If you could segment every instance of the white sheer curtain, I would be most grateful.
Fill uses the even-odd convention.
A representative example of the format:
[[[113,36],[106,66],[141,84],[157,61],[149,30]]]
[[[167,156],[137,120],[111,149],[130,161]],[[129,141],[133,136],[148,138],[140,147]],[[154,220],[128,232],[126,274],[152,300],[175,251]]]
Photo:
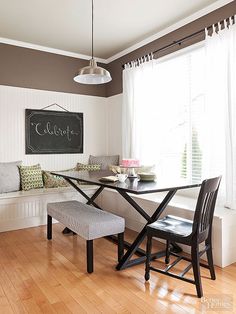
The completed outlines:
[[[138,66],[133,63],[131,67],[127,66],[123,72],[123,91],[122,114],[122,155],[126,158],[137,158],[141,160],[143,159],[143,149],[145,142],[146,132],[143,131],[147,126],[143,124],[147,119],[149,114],[148,107],[151,101],[153,102],[155,92],[154,83],[155,83],[154,76],[154,61],[150,59],[150,61],[142,63]]]
[[[217,174],[217,169],[222,161],[225,161],[225,174],[222,187],[223,189],[225,184],[225,206],[231,208],[236,208],[236,26],[233,22],[232,17],[228,27],[225,21],[223,30],[220,24],[217,29],[213,26],[213,35],[206,34],[205,46],[206,52],[206,106],[208,121],[208,131],[206,135],[208,139],[206,142],[209,146],[205,148],[205,173],[212,175]],[[222,149],[219,151],[219,146]],[[223,169],[223,164],[221,168]]]

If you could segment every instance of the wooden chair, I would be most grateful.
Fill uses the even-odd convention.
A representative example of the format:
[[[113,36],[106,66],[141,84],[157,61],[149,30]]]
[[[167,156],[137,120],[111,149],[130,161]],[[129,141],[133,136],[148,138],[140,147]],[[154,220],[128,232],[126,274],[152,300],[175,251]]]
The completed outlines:
[[[212,281],[216,279],[213,261],[212,250],[212,225],[215,206],[218,191],[221,179],[220,177],[204,180],[202,183],[198,198],[193,221],[187,220],[180,217],[172,216],[169,215],[147,226],[147,253],[145,275],[145,281],[149,280],[150,276],[150,270],[158,272],[196,285],[197,295],[199,298],[203,296],[200,272],[200,266],[202,266],[209,269]],[[169,265],[163,270],[155,268],[151,266],[151,257],[152,237],[164,239],[167,241],[165,262]],[[191,247],[191,258],[181,256],[170,251],[170,242],[182,243]],[[169,272],[180,260],[191,262],[179,275]],[[200,263],[200,257],[206,252],[208,264],[204,264]],[[192,267],[193,270],[194,279],[186,278],[184,276]],[[169,264],[169,258],[171,254],[178,258],[171,264]],[[199,251],[199,244],[205,241],[205,246],[203,250]]]

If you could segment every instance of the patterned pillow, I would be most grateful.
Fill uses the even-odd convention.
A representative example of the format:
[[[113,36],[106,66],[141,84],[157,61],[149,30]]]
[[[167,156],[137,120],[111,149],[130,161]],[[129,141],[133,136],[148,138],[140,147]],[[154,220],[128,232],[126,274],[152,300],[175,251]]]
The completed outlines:
[[[101,170],[107,170],[109,167],[109,165],[119,165],[119,155],[107,156],[94,156],[90,155],[89,158],[89,164],[93,164],[92,165],[96,164],[100,164],[101,166]]]
[[[88,171],[97,171],[101,170],[101,165],[91,165],[79,163],[77,163],[76,170],[79,171],[87,170]],[[92,185],[92,183],[80,181],[78,179],[77,184],[80,185]]]
[[[36,188],[43,188],[43,183],[42,172],[40,164],[36,164],[38,165],[28,166],[19,166],[21,181],[21,186],[22,190],[26,190],[25,191]]]
[[[50,171],[44,171],[42,172],[43,176],[43,180],[45,188],[53,188],[64,187],[68,187],[70,185],[64,178],[51,174]]]
[[[97,171],[101,170],[101,165],[99,164],[91,164],[93,165],[87,164],[77,163],[76,170],[79,171],[83,170],[92,171]]]
[[[124,170],[119,167],[121,166],[113,165],[109,165],[109,167],[108,167],[110,171],[114,172],[115,173],[122,173],[124,172],[120,170]]]

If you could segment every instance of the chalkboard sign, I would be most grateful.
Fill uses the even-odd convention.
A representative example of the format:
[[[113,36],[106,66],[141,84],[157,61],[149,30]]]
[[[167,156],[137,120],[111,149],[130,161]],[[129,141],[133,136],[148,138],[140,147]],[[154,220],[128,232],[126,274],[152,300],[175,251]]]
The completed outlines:
[[[25,115],[26,147],[26,154],[52,154],[83,153],[83,113],[41,110],[26,109]]]

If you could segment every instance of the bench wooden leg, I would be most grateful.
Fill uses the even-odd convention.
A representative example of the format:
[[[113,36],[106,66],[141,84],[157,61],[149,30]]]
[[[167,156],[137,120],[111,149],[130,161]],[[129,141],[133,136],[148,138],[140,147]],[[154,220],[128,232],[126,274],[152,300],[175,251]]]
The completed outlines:
[[[49,215],[47,215],[47,239],[50,240],[52,239],[52,217]]]
[[[124,254],[124,233],[119,233],[118,236],[118,261],[119,263],[122,258]]]
[[[88,273],[92,273],[93,271],[93,240],[88,240],[86,241],[87,253],[87,271]]]

